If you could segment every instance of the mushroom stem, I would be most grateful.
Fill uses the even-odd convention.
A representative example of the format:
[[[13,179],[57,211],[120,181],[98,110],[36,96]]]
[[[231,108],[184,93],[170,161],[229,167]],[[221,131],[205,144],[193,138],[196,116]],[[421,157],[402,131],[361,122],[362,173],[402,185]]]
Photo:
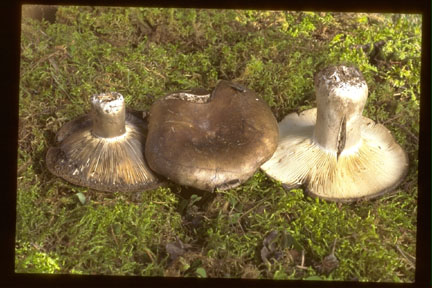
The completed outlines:
[[[125,105],[123,96],[119,93],[115,92],[111,92],[109,93],[103,93],[94,95],[91,99],[92,107],[92,111],[91,113],[93,122],[92,133],[93,135],[104,138],[111,138],[123,135],[126,131],[125,126],[126,113],[125,109]]]
[[[355,67],[338,66],[336,67],[330,67],[318,73],[315,79],[315,85],[317,105],[317,119],[313,137],[314,142],[323,148],[328,152],[334,153],[337,158],[343,152],[356,151],[361,141],[361,136],[362,112],[366,102],[368,91],[367,85],[361,73]]]

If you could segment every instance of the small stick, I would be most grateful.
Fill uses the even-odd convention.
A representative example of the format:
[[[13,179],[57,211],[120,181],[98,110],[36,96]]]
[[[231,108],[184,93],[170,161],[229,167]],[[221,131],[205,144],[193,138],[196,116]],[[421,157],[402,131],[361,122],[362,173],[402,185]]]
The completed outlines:
[[[306,270],[309,268],[304,266],[305,260],[305,251],[303,248],[302,252],[302,256],[301,265],[297,265],[296,267],[300,269]]]
[[[409,264],[414,268],[415,268],[415,264],[413,263],[413,259],[415,262],[416,258],[403,251],[399,246],[400,245],[396,245],[397,250],[398,250],[403,257],[408,261],[408,265]]]
[[[335,256],[334,255],[335,249],[337,241],[337,237],[336,239],[335,237],[332,250],[331,255]]]
[[[148,248],[145,248],[143,249],[144,251],[150,259],[152,262],[153,264],[155,261],[154,257],[151,252]]]
[[[381,123],[384,125],[392,121],[401,117],[402,115],[403,114],[399,114],[395,116],[386,120],[383,122]]]
[[[119,245],[119,244],[117,240],[117,236],[116,238],[113,228],[113,225],[111,225],[110,229],[111,227],[111,233],[115,242],[118,247]]]
[[[391,124],[395,125],[403,130],[416,141],[416,144],[418,144],[419,140],[417,136],[415,135],[408,129],[402,125],[398,123],[394,122]]]
[[[248,214],[255,209],[266,200],[269,200],[266,198],[263,199],[257,202],[257,204],[242,214],[238,219],[238,221],[246,215]]]
[[[240,217],[237,221],[237,223],[239,226],[244,236],[245,232],[241,224],[240,219]]]

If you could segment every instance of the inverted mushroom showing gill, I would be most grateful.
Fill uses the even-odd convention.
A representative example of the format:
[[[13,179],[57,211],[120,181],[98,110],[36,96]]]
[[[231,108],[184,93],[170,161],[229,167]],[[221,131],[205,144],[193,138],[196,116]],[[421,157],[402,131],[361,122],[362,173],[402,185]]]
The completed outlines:
[[[149,130],[146,144],[145,155],[152,170],[181,185],[190,186],[203,190],[212,191],[216,189],[223,190],[238,186],[252,176],[262,163],[269,159],[277,147],[278,135],[278,129],[277,122],[267,104],[250,90],[227,81],[220,81],[211,94],[202,90],[173,93],[155,102],[151,108],[149,119]]]
[[[58,132],[56,136],[57,146],[49,148],[46,157],[47,167],[51,173],[77,185],[89,187],[96,190],[112,192],[122,192],[156,188],[160,183],[159,179],[149,170],[144,157],[145,133],[145,121],[126,111],[123,96],[117,92],[94,95],[91,100],[91,113],[80,117],[65,124]]]
[[[266,174],[290,187],[297,187],[303,185],[309,194],[328,200],[344,202],[376,197],[392,190],[401,182],[408,170],[408,156],[394,140],[390,132],[382,125],[362,116],[362,112],[366,102],[368,91],[367,85],[362,75],[356,68],[343,66],[332,66],[318,73],[315,78],[315,84],[317,107],[298,114],[294,113],[287,115],[279,124],[280,139],[277,149],[271,159],[260,167]]]

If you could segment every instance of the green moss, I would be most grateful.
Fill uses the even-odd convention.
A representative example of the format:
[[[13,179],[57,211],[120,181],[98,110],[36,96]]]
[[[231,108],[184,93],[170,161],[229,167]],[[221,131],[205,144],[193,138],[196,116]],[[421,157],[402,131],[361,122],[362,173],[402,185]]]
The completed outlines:
[[[58,9],[56,22],[52,24],[26,19],[22,26],[18,169],[16,272],[205,277],[236,277],[282,279],[385,281],[409,282],[414,280],[417,190],[421,17],[417,15],[318,13],[309,12],[171,9],[140,8],[82,7],[65,6]],[[251,179],[237,188],[212,194],[196,191],[175,185],[150,191],[127,194],[110,194],[72,185],[51,175],[46,169],[44,159],[46,151],[54,142],[54,135],[63,124],[89,110],[89,96],[102,91],[116,91],[124,94],[128,107],[147,111],[155,100],[170,92],[199,86],[213,88],[219,79],[233,80],[251,88],[268,103],[278,120],[293,111],[301,111],[315,106],[313,75],[325,66],[340,63],[353,64],[361,69],[369,86],[369,96],[364,115],[386,126],[408,154],[410,161],[409,173],[396,192],[376,200],[342,205],[309,198],[301,189],[287,190],[258,171]],[[328,274],[321,269],[322,260],[331,253],[336,238],[335,254],[340,264]],[[172,261],[166,250],[166,244],[182,240],[184,253]],[[272,233],[276,236],[272,253],[265,262],[261,254],[265,239]]]
[[[46,253],[38,251],[38,245],[34,244],[34,247],[31,247],[29,243],[22,244],[18,242],[16,252],[15,250],[16,256],[15,272],[20,273],[55,273],[61,271],[58,262],[60,258],[56,255],[51,255],[51,256]]]

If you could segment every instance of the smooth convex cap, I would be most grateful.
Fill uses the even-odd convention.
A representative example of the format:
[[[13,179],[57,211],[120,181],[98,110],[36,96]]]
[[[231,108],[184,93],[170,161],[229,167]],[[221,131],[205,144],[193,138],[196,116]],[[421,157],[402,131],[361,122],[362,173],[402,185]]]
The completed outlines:
[[[396,143],[388,129],[368,118],[362,116],[368,93],[367,85],[361,73],[355,67],[339,66],[331,66],[318,73],[315,78],[315,86],[317,102],[317,108],[309,109],[299,114],[293,113],[286,116],[279,124],[279,130],[280,138],[278,147],[272,158],[261,166],[262,170],[268,175],[290,187],[303,186],[310,195],[333,201],[348,202],[361,199],[373,198],[395,189],[406,175],[408,168],[408,157],[404,150]]]
[[[235,187],[247,180],[259,167],[263,163],[270,158],[277,146],[278,136],[278,129],[277,122],[267,104],[252,91],[242,86],[226,81],[220,81],[212,93],[201,90],[179,92],[171,94],[155,102],[151,108],[149,119],[149,130],[146,144],[145,155],[152,170],[181,185],[190,186],[203,190],[212,191],[216,189],[223,190]]]
[[[156,188],[160,185],[160,181],[147,166],[144,156],[144,148],[146,136],[146,124],[144,120],[126,111],[123,96],[118,92],[95,94],[91,99],[91,112],[65,124],[56,134],[56,145],[49,148],[46,157],[47,166],[50,172],[74,184],[91,188],[96,190],[112,192],[123,192]]]

